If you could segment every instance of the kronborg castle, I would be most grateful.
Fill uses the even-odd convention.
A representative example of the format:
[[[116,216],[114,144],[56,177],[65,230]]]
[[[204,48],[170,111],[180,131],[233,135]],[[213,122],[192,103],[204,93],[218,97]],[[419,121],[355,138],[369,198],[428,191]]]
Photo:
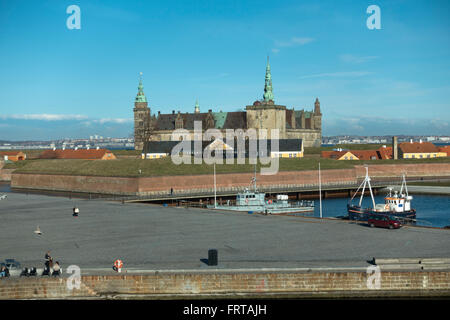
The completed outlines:
[[[275,104],[272,88],[272,81],[270,65],[267,61],[263,99],[255,101],[252,105],[247,105],[245,111],[225,112],[214,112],[210,110],[206,112],[200,112],[200,108],[197,102],[193,113],[181,113],[180,111],[167,114],[158,113],[152,115],[143,89],[142,78],[140,80],[134,106],[134,128],[135,150],[142,150],[146,141],[170,141],[173,130],[178,129],[185,129],[191,132],[193,140],[194,130],[194,121],[201,121],[203,131],[212,128],[221,130],[225,138],[225,129],[267,129],[270,140],[270,129],[279,129],[279,139],[302,139],[304,147],[320,146],[322,135],[322,117],[319,101],[317,97],[314,104],[314,111],[297,110],[281,105]]]

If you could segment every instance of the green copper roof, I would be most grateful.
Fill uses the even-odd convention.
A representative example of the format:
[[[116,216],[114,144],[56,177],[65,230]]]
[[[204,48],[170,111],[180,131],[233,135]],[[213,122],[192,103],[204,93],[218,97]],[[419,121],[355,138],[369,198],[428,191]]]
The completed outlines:
[[[213,116],[215,120],[216,126],[215,124],[215,128],[220,129],[222,129],[224,125],[227,118],[227,112],[213,112]]]
[[[138,92],[136,97],[135,102],[147,102],[147,100],[143,90],[142,77],[142,73],[140,73],[140,79],[138,88]]]
[[[274,96],[272,90],[272,81],[270,68],[269,57],[267,59],[266,73],[265,80],[264,94],[263,97],[266,102],[270,101],[270,100],[274,101]]]

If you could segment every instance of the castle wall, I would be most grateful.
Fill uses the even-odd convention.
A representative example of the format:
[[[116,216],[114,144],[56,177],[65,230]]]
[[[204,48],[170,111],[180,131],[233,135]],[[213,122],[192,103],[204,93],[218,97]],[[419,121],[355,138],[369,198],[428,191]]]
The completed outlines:
[[[267,129],[269,137],[271,136],[271,129],[278,129],[279,131],[280,138],[284,137],[286,129],[286,112],[285,107],[281,106],[262,106],[260,107],[247,107],[246,114],[247,112],[247,128],[263,129]]]
[[[321,134],[321,130],[299,129],[289,129],[287,130],[286,131],[285,138],[288,139],[302,139],[304,147],[320,147],[322,135]]]

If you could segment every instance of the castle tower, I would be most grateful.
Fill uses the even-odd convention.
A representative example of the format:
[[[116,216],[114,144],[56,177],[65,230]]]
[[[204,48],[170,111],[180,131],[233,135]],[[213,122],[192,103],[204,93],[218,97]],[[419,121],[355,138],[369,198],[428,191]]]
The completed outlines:
[[[142,150],[145,138],[146,127],[150,118],[150,110],[148,107],[148,103],[145,95],[143,90],[142,77],[142,71],[140,77],[138,88],[138,92],[136,96],[134,106],[135,106],[133,110],[134,114],[134,140],[135,150]]]
[[[199,103],[198,102],[198,98],[196,101],[195,108],[195,112],[196,114],[200,113]]]
[[[274,97],[273,93],[271,72],[269,58],[267,58],[264,93],[262,101],[255,101],[252,106],[246,106],[246,112],[247,128],[252,128],[258,130],[262,129],[266,130],[269,138],[273,129],[277,129],[279,133],[279,138],[284,138],[286,129],[286,107],[281,105],[276,105],[274,102]]]
[[[274,102],[274,97],[272,89],[272,81],[271,72],[270,68],[269,57],[267,57],[267,62],[265,79],[264,96],[263,94],[264,102],[267,103],[270,101]]]
[[[317,97],[314,104],[315,108],[314,106],[314,114],[317,115],[321,115],[320,104],[319,100]]]

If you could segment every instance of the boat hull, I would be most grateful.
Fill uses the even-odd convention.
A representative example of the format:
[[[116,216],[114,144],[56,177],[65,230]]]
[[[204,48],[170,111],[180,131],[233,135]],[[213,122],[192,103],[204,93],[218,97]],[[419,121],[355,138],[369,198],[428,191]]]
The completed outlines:
[[[412,209],[408,211],[402,212],[396,212],[390,211],[382,212],[378,212],[370,208],[362,208],[358,206],[347,205],[348,214],[350,220],[367,221],[371,216],[376,215],[386,215],[390,217],[393,217],[405,219],[416,219],[416,210]]]
[[[297,207],[291,206],[281,207],[266,205],[268,206],[235,206],[221,205],[213,206],[215,205],[210,205],[206,207],[210,209],[223,210],[234,211],[247,212],[251,212],[269,214],[275,215],[280,214],[294,213],[309,212],[313,212],[315,207],[309,206],[303,206]]]

